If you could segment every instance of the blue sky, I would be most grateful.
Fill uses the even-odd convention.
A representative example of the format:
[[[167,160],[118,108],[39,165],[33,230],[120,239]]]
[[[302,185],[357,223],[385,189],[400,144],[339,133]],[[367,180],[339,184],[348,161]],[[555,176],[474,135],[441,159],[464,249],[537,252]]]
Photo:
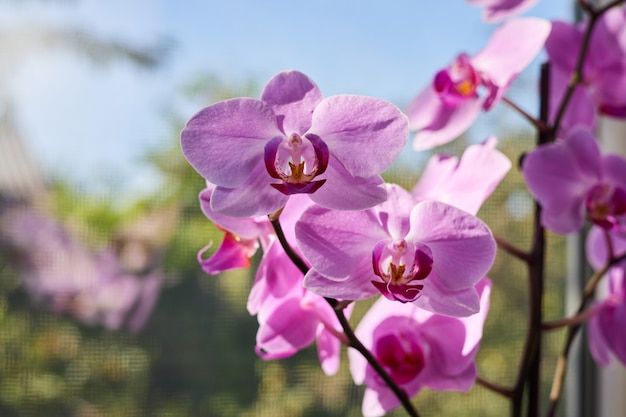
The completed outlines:
[[[431,1],[422,0],[362,1],[320,0],[304,2],[276,0],[187,0],[92,0],[40,1],[30,0],[17,7],[14,2],[0,2],[0,25],[6,30],[36,23],[85,29],[104,38],[123,40],[139,45],[166,40],[171,46],[167,60],[157,70],[144,70],[122,63],[100,68],[71,53],[58,50],[34,53],[16,62],[0,87],[15,101],[18,120],[28,145],[47,173],[65,176],[79,184],[95,186],[112,178],[123,178],[128,189],[137,190],[154,184],[152,173],[137,163],[146,148],[157,146],[172,137],[163,109],[174,108],[189,118],[197,109],[184,105],[179,94],[181,86],[199,74],[211,73],[234,85],[254,78],[262,86],[273,74],[286,69],[298,69],[311,77],[326,96],[343,93],[352,93],[379,97],[403,106],[429,81],[437,70],[446,65],[461,51],[475,52],[482,48],[495,26],[484,24],[480,18],[480,11],[461,0]],[[542,0],[528,15],[571,20],[572,0]]]

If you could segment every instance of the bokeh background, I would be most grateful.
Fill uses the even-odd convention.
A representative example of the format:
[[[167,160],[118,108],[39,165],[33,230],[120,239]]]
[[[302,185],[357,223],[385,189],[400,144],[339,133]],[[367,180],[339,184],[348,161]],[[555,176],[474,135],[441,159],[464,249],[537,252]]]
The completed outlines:
[[[201,213],[197,198],[204,182],[185,162],[177,142],[183,123],[204,106],[232,96],[258,96],[266,80],[283,69],[299,69],[316,81],[325,96],[348,93],[378,96],[402,107],[461,51],[478,52],[495,28],[480,21],[480,11],[459,0],[435,2],[401,0],[392,2],[323,0],[304,3],[270,0],[194,1],[0,0],[0,379],[0,417],[46,417],[359,416],[362,388],[353,386],[345,360],[338,376],[326,377],[320,368],[313,348],[284,361],[264,362],[253,351],[257,320],[246,313],[245,305],[255,269],[206,276],[196,261],[196,252],[213,240],[215,248],[222,235]],[[511,158],[515,167],[478,214],[499,234],[525,249],[530,243],[532,204],[516,166],[523,152],[533,147],[533,133],[521,117],[502,105],[480,119],[466,135],[436,152],[460,155],[464,147],[496,133],[502,150]],[[507,386],[513,383],[526,329],[526,279],[523,264],[501,252],[490,275],[495,285],[478,364],[481,375]],[[421,415],[507,415],[508,403],[478,385],[469,393],[421,392],[414,400]],[[559,318],[563,310],[564,240],[549,235],[549,267],[544,310],[547,318]],[[412,188],[431,153],[416,153],[408,147],[398,162],[384,175],[387,180]],[[510,98],[536,114],[538,58],[510,89]],[[554,19],[573,19],[572,0],[543,1],[527,14]],[[563,335],[557,330],[546,337],[546,388]],[[368,302],[358,303],[353,322],[366,310]]]

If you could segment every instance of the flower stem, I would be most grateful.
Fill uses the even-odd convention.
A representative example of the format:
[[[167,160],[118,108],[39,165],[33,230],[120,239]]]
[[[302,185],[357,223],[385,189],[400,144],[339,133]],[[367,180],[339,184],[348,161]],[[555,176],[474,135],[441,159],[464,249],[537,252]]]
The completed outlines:
[[[536,130],[540,131],[542,130],[546,130],[547,128],[546,124],[532,116],[507,97],[506,96],[502,98],[502,101],[510,107],[517,112],[534,126]]]
[[[568,105],[573,95],[575,88],[580,84],[584,82],[584,76],[583,71],[585,59],[587,54],[592,33],[596,23],[603,14],[611,8],[617,6],[626,0],[615,0],[595,10],[587,1],[580,0],[579,3],[584,11],[588,14],[589,18],[576,64],[575,69],[555,117],[552,132],[556,134]]]
[[[544,322],[542,326],[542,330],[547,331],[558,329],[565,327],[570,327],[584,323],[588,319],[595,314],[600,310],[601,306],[597,305],[599,306],[593,308],[589,308],[571,317],[568,317],[561,319],[548,322]]]
[[[512,398],[513,394],[513,390],[509,388],[503,386],[489,380],[479,375],[478,375],[476,379],[476,383],[490,390],[503,396],[508,398]]]
[[[325,297],[325,299],[333,309],[347,339],[348,345],[358,351],[363,356],[400,401],[409,416],[414,417],[419,417],[418,413],[404,390],[396,384],[387,372],[374,356],[360,341],[356,336],[351,326],[344,313],[346,303],[332,298]],[[279,220],[280,213],[277,215],[271,215],[269,218],[278,239],[285,252],[290,259],[304,275],[308,272],[309,268],[305,261],[299,256],[287,241]],[[345,339],[341,338],[340,340],[345,343]]]
[[[499,236],[493,236],[499,248],[503,250],[513,256],[527,263],[530,261],[530,255],[526,252],[519,248],[515,246],[503,238]]]
[[[569,327],[567,332],[566,339],[563,349],[558,359],[557,366],[555,370],[550,396],[550,406],[547,417],[555,417],[562,390],[567,366],[568,355],[572,344],[582,325],[582,322]],[[585,286],[580,304],[577,311],[577,315],[582,313],[587,305],[592,299],[594,295],[596,287],[600,280],[608,271],[612,266],[626,259],[626,252],[618,257],[612,257],[603,268],[594,273]]]
[[[545,231],[541,221],[542,207],[536,202],[534,213],[534,231],[531,248],[526,257],[522,259],[526,260],[529,280],[529,324],[526,336],[524,348],[518,374],[511,398],[511,411],[513,417],[520,417],[522,412],[522,406],[525,388],[528,388],[527,399],[527,416],[533,417],[538,415],[539,407],[540,375],[541,345],[542,334],[541,330],[542,318],[542,305],[544,286],[545,244]],[[541,65],[540,84],[540,119],[544,124],[548,124],[550,83],[549,76],[549,64],[545,63]],[[547,143],[552,139],[551,130],[538,130],[537,139],[537,147]]]

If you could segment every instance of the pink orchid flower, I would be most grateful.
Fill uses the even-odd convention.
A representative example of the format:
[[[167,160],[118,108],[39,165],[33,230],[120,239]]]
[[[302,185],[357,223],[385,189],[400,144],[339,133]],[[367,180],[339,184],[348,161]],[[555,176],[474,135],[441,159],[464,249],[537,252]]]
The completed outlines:
[[[586,218],[597,225],[607,229],[622,228],[626,211],[626,159],[617,155],[602,155],[594,137],[587,129],[579,128],[570,131],[565,138],[531,151],[524,159],[522,166],[522,172],[530,192],[542,206],[542,224],[547,228],[557,233],[566,234],[579,230],[583,225]]]
[[[263,253],[247,303],[248,312],[252,315],[257,315],[259,326],[255,351],[262,358],[268,360],[288,357],[316,342],[321,365],[324,372],[330,375],[336,373],[339,367],[340,348],[342,336],[342,330],[332,308],[323,298],[308,291],[302,287],[303,275],[288,257],[276,237],[267,216],[251,218],[236,218],[225,216],[212,210],[210,202],[215,188],[211,183],[200,195],[201,206],[204,213],[220,227],[226,230],[225,238],[220,247],[212,256],[205,260],[201,257],[206,248],[200,251],[198,258],[205,272],[213,275],[225,270],[250,266],[251,257],[261,244]],[[280,221],[287,241],[298,252],[295,242],[294,225],[304,210],[313,204],[305,195],[296,195],[289,199],[280,217]]]
[[[355,334],[372,353],[398,385],[411,397],[415,395],[424,387],[436,390],[468,391],[472,386],[476,377],[475,356],[479,348],[484,323],[488,313],[491,284],[489,278],[484,278],[475,285],[480,298],[480,308],[478,313],[464,318],[456,318],[438,315],[420,308],[413,304],[398,304],[381,297],[365,315],[355,330]],[[366,384],[362,408],[364,417],[380,417],[401,404],[397,398],[361,354],[353,349],[348,349],[351,372],[355,383],[359,385]]]
[[[429,200],[434,200],[450,204],[471,214],[476,215],[482,204],[492,193],[511,167],[511,162],[507,157],[496,149],[497,138],[492,136],[483,143],[469,146],[463,154],[460,160],[456,157],[444,155],[433,155],[429,160],[418,182],[411,192],[416,201]]]
[[[593,30],[589,43],[587,56],[582,70],[583,86],[585,92],[601,114],[622,118],[626,117],[626,10],[622,7],[613,7],[601,16]],[[569,82],[571,75],[576,67],[578,56],[582,45],[587,22],[577,25],[564,22],[552,22],[552,31],[546,42],[546,49],[550,62],[558,71],[557,76],[566,78],[564,82]],[[551,100],[552,113],[554,113],[554,108],[560,104],[560,100]],[[583,96],[576,100],[589,100]]]
[[[202,211],[212,221],[225,233],[224,238],[221,244],[213,255],[205,259],[203,255],[213,245],[210,244],[200,250],[197,256],[198,261],[206,273],[210,275],[215,275],[227,270],[242,268],[247,268],[251,265],[250,258],[255,254],[259,247],[259,241],[264,247],[269,244],[268,237],[272,231],[267,216],[260,216],[252,218],[236,218],[225,216],[211,210],[211,200],[215,188],[214,184],[207,183],[207,188],[200,193],[199,198]]]
[[[512,16],[523,13],[533,7],[539,0],[467,0],[468,3],[474,6],[480,7],[484,7],[483,20],[490,23],[494,23],[502,21]]]
[[[495,259],[496,244],[488,227],[476,217],[452,206],[434,201],[415,202],[409,193],[396,185],[388,185],[389,198],[385,203],[365,211],[332,211],[316,205],[306,210],[296,225],[296,238],[300,249],[313,268],[305,276],[304,286],[317,294],[327,297],[352,300],[366,299],[380,293],[392,300],[411,302],[427,310],[452,316],[468,316],[478,311],[479,301],[474,286],[487,272]]]
[[[263,293],[262,302],[258,302],[257,313],[259,328],[257,333],[255,350],[261,358],[268,360],[289,357],[316,342],[318,355],[323,371],[328,375],[335,374],[339,368],[341,342],[345,339],[341,326],[332,308],[324,298],[307,290],[302,286],[303,274],[295,267],[282,250],[272,250],[273,247],[280,247],[279,242],[274,242],[264,258],[265,264],[262,277],[258,275],[250,298],[260,298],[256,294]],[[259,285],[265,290],[258,290]],[[352,311],[350,306],[346,312]],[[249,310],[252,304],[249,300]],[[270,279],[274,285],[269,284]]]
[[[379,99],[350,95],[338,95],[324,99],[316,85],[305,75],[296,71],[281,72],[271,79],[262,92],[261,99],[237,98],[217,103],[202,110],[191,119],[181,133],[181,145],[185,156],[190,163],[205,179],[216,185],[210,204],[213,211],[234,217],[252,217],[272,213],[284,206],[291,194],[306,194],[319,205],[334,209],[364,209],[384,201],[386,197],[382,179],[379,174],[389,167],[404,147],[408,134],[407,118],[392,104]]]
[[[437,73],[432,84],[416,96],[406,110],[410,130],[417,131],[413,144],[414,150],[424,150],[448,143],[468,129],[478,115],[481,108],[486,112],[500,101],[509,86],[521,71],[526,68],[539,52],[550,32],[550,22],[537,18],[520,18],[508,22],[496,30],[485,48],[475,55],[460,54],[450,66]]]
[[[626,327],[626,262],[621,262],[610,269],[608,275],[608,288],[607,295],[594,306],[599,312],[591,317],[588,322],[588,341],[591,353],[596,362],[603,366],[610,365],[610,352],[623,364],[626,365],[626,335],[623,331]],[[609,233],[615,255],[620,256],[626,252],[626,235],[619,231],[605,231],[595,226],[589,233],[587,241],[587,255],[590,263],[595,270],[602,268],[609,258],[608,248],[606,242],[605,233]]]

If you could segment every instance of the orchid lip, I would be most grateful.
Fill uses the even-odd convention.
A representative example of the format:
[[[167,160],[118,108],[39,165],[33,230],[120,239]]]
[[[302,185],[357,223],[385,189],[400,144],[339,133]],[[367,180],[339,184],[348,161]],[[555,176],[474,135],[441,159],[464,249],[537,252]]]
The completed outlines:
[[[469,58],[466,54],[460,54],[457,58],[449,67],[438,72],[434,79],[433,85],[441,100],[446,104],[452,107],[456,107],[469,98],[477,97],[477,91],[482,82],[481,78],[478,72],[472,65]]]
[[[620,187],[613,187],[607,184],[600,184],[593,187],[588,194],[586,202],[587,215],[590,221],[602,228],[607,230],[616,229],[621,227],[620,217],[626,214],[626,191]]]
[[[425,363],[424,353],[418,343],[412,338],[401,332],[398,334],[388,334],[383,336],[377,340],[375,349],[377,358],[380,362],[388,371],[392,379],[398,384],[404,384],[409,382],[415,378],[423,370]]]
[[[388,299],[405,303],[415,301],[420,296],[425,284],[416,281],[421,281],[427,278],[433,267],[433,257],[430,248],[420,243],[408,242],[402,238],[392,242],[388,240],[381,241],[376,244],[372,254],[373,269],[375,274],[380,277],[382,281],[372,281],[373,285],[378,289],[380,293]]]
[[[303,137],[296,133],[292,133],[288,138],[276,137],[269,141],[265,147],[264,160],[267,172],[273,178],[282,180],[282,183],[274,183],[270,185],[284,194],[312,193],[316,191],[324,184],[326,180],[313,180],[325,172],[329,161],[329,153],[327,145],[317,136],[313,134],[307,134]]]

